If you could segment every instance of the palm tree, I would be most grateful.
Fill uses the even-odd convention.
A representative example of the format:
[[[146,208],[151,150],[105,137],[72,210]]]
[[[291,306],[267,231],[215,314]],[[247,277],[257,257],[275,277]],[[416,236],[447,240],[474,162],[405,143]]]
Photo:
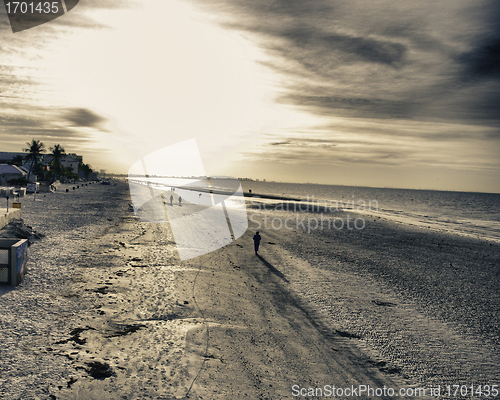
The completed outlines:
[[[24,159],[24,157],[20,155],[17,155],[11,159],[8,163],[8,164],[13,165],[20,167],[22,167]]]
[[[88,180],[89,176],[93,171],[91,166],[88,164],[86,164],[80,163],[79,168],[79,172],[80,170],[83,174],[86,180]]]
[[[65,151],[60,144],[56,144],[55,146],[50,148],[51,153],[52,151],[52,156],[53,158],[51,162],[52,166],[53,169],[56,175],[56,178],[61,176],[62,168],[61,160],[65,155]]]
[[[32,139],[32,142],[25,142],[29,147],[22,150],[28,153],[24,159],[31,162],[29,171],[28,176],[28,180],[33,169],[37,172],[39,164],[39,159],[42,153],[45,151],[44,144],[38,140]]]

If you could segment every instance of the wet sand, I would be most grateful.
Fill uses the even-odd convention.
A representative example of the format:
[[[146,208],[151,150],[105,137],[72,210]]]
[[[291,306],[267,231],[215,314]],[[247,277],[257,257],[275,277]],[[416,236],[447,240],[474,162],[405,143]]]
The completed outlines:
[[[276,254],[294,262],[284,263],[291,290],[321,313],[322,319],[330,328],[346,332],[369,354],[385,363],[383,368],[425,387],[435,387],[439,385],[495,385],[499,380],[500,350],[500,321],[499,272],[500,246],[496,243],[434,231],[425,227],[411,226],[364,215],[366,226],[361,230],[312,230],[309,234],[306,229],[267,229],[264,237],[277,245],[268,245],[269,258]],[[292,217],[291,213],[274,212],[260,214],[283,220]],[[320,218],[319,213],[301,213],[300,218]],[[346,218],[346,213],[339,213],[335,217]],[[360,216],[352,213],[351,218]]]
[[[230,245],[202,257],[180,262],[168,224],[141,223],[135,219],[124,183],[115,186],[89,185],[65,194],[64,187],[23,207],[25,222],[47,236],[30,247],[29,273],[20,287],[0,289],[1,322],[0,395],[13,399],[175,399],[294,398],[291,386],[308,387],[365,385],[396,388],[451,382],[461,369],[470,370],[462,379],[473,379],[475,366],[470,355],[456,358],[464,343],[482,349],[482,358],[494,362],[498,341],[493,333],[497,319],[490,317],[498,306],[497,285],[491,278],[499,271],[492,266],[488,280],[485,275],[499,253],[498,246],[468,241],[469,246],[451,236],[439,237],[384,221],[373,221],[361,232],[316,232],[264,230],[260,257],[253,254],[252,229]],[[444,292],[436,279],[452,272],[455,279],[446,278],[451,291],[477,284],[477,273],[467,272],[469,264],[479,265],[485,283],[476,295],[472,289],[459,305],[456,295],[442,295],[440,304],[433,304],[434,292]],[[449,340],[432,344],[433,354],[420,350],[421,344],[441,336],[445,331]],[[475,379],[494,378],[493,369],[483,362],[483,376]],[[427,358],[444,356],[441,373]],[[474,314],[465,306],[485,303],[483,312]],[[422,338],[419,327],[433,326],[430,337]],[[483,332],[477,332],[482,320],[491,320]],[[402,340],[412,333],[413,347]],[[395,335],[402,336],[397,349],[383,347],[398,345]]]

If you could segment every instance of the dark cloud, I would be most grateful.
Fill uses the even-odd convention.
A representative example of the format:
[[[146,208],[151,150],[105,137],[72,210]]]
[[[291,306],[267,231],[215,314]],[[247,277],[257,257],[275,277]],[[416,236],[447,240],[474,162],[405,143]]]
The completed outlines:
[[[358,147],[360,146],[339,148],[331,147],[327,148],[319,147],[310,148],[299,145],[291,148],[287,146],[286,149],[274,148],[274,150],[268,150],[264,153],[260,152],[256,154],[250,153],[246,153],[246,157],[262,160],[266,159],[293,164],[308,163],[310,164],[312,159],[316,164],[326,164],[347,163],[377,165],[397,165],[405,162],[414,152],[410,149],[401,152],[402,149],[374,148],[374,146]]]
[[[54,130],[58,130],[62,132],[72,132],[79,128],[87,128],[102,129],[102,125],[107,119],[91,110],[83,108],[60,109],[41,106],[33,106],[21,105],[15,106],[10,103],[8,107],[11,112],[4,112],[0,117],[0,126],[10,129],[34,129],[39,132]],[[0,99],[0,107],[3,105]]]
[[[494,125],[499,121],[497,96],[489,92],[500,92],[500,11],[500,1],[494,0],[480,2],[444,0],[438,4],[432,1],[408,2],[385,0],[374,2],[359,0],[320,0],[312,2],[281,0],[263,0],[247,1],[214,0],[201,6],[220,15],[222,26],[246,32],[270,57],[263,64],[275,70],[283,77],[282,85],[285,89],[278,97],[279,102],[300,107],[314,115],[377,118],[441,119],[475,123],[478,119]],[[485,80],[490,81],[494,88],[470,87]],[[201,0],[191,0],[199,4]]]
[[[40,140],[45,144],[47,148],[58,143],[63,145],[66,148],[78,148],[85,144],[92,143],[92,139],[89,139],[84,133],[73,130],[57,127],[39,127],[13,126],[4,126],[1,133],[2,141],[2,150],[7,151],[21,151],[25,147],[25,143],[29,142],[33,139]]]
[[[292,52],[295,48],[301,52],[298,54],[314,55],[317,57],[309,59],[309,65],[319,64],[323,61],[330,59],[335,59],[334,54],[340,52],[344,56],[337,59],[338,62],[365,62],[385,64],[395,67],[402,65],[406,51],[406,46],[386,40],[380,40],[359,36],[349,35],[338,33],[332,33],[313,27],[302,28],[286,29],[280,33],[280,37],[288,41],[292,48]],[[283,49],[283,54],[290,55],[290,49]],[[302,58],[301,63],[307,65]]]
[[[285,140],[278,141],[269,143],[270,146],[300,146],[304,147],[306,146],[327,147],[336,146],[337,141],[333,140],[325,139],[321,139],[323,138],[318,139],[307,137],[301,138],[288,138]]]
[[[270,145],[274,146],[278,146],[287,145],[293,143],[289,140],[285,140],[287,141],[271,142]]]
[[[500,29],[497,34],[492,36],[485,40],[471,51],[463,53],[457,56],[457,60],[462,63],[464,68],[463,72],[463,76],[466,81],[489,80],[489,79],[500,80]]]
[[[73,139],[77,138],[82,139],[86,136],[86,133],[77,130],[64,127],[56,120],[51,118],[50,110],[43,115],[37,113],[41,110],[37,110],[33,109],[29,111],[33,114],[37,114],[38,116],[26,117],[27,113],[21,116],[17,115],[3,116],[0,119],[0,125],[2,128],[2,141],[5,137],[24,135],[38,137],[64,139],[72,138]]]
[[[320,138],[303,137],[299,138],[287,138],[286,140],[279,142],[274,142],[268,143],[273,146],[278,145],[283,145],[304,146],[302,147],[309,146],[324,147],[335,146],[339,141],[325,138]]]
[[[96,115],[92,118],[93,113],[80,112],[79,109],[63,110],[49,107],[21,105],[14,106],[9,103],[8,112],[4,111],[0,117],[0,132],[2,144],[6,151],[20,151],[20,147],[25,143],[34,139],[40,140],[48,146],[59,143],[70,148],[79,148],[82,144],[93,143],[94,139],[89,137],[87,130],[78,128],[83,128],[85,123],[93,124],[93,127],[97,126],[98,121],[102,121],[102,117]],[[77,119],[81,124],[76,126],[74,122],[69,123],[68,115],[72,118]],[[0,102],[0,108],[4,105]]]
[[[500,2],[492,0],[488,5],[483,21],[483,28],[478,35],[471,40],[471,49],[457,55],[456,59],[460,64],[462,68],[462,78],[467,82],[473,83],[478,81],[487,80],[495,80],[500,83]]]
[[[301,90],[300,93],[289,93],[278,98],[279,102],[297,104],[306,109],[310,112],[322,115],[330,113],[334,111],[336,116],[373,118],[409,118],[414,114],[413,110],[419,109],[419,105],[416,101],[406,100],[401,100],[397,101],[378,98],[361,98],[330,96],[312,95],[319,91],[309,88],[309,90]]]
[[[74,108],[65,112],[63,117],[68,121],[72,123],[74,126],[79,127],[100,128],[102,124],[107,120],[100,115],[88,109],[80,108]]]

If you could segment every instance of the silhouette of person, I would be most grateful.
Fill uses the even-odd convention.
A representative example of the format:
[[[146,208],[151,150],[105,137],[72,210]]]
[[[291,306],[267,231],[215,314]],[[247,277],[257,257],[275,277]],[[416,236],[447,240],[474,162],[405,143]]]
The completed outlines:
[[[180,195],[178,199],[179,205],[180,206],[181,206],[182,198]]]
[[[172,207],[173,203],[173,195],[171,195],[170,198],[170,204]]]
[[[261,235],[260,237],[259,232],[258,230],[254,236],[253,235],[254,246],[255,254],[259,253],[258,252],[261,239]]]

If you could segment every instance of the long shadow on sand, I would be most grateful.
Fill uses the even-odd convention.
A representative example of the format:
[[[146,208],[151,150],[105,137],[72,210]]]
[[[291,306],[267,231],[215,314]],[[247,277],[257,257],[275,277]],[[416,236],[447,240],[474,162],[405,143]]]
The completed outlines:
[[[277,269],[270,263],[264,258],[261,255],[257,254],[257,256],[271,272],[277,276],[282,279],[286,282],[288,282],[289,281],[285,278],[284,274]]]

